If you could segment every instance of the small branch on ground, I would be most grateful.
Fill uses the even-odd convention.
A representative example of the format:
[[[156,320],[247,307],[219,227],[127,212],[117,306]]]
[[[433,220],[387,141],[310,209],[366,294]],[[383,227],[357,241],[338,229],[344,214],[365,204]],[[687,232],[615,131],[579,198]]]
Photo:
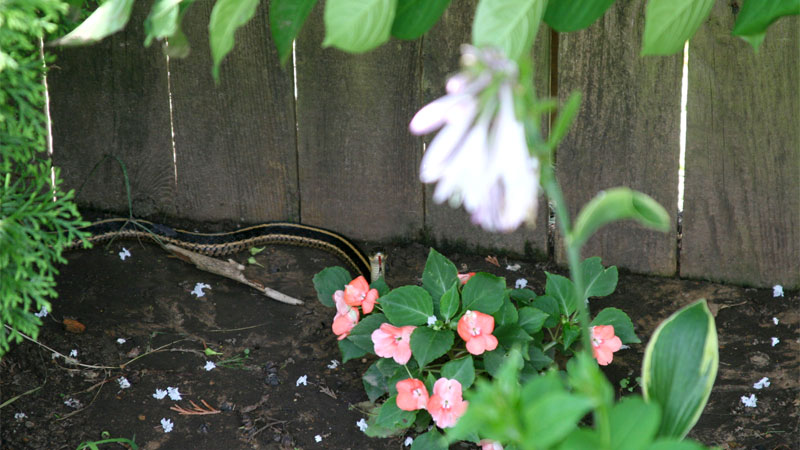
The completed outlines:
[[[164,247],[171,252],[177,257],[182,260],[193,264],[201,270],[216,274],[239,282],[249,286],[259,291],[265,295],[275,300],[292,305],[300,305],[304,303],[303,301],[286,295],[247,278],[243,275],[244,266],[231,260],[225,261],[203,255],[169,244]]]
[[[181,407],[177,405],[170,407],[170,410],[176,411],[181,415],[202,415],[217,414],[221,412],[221,411],[212,407],[204,400],[200,400],[205,407],[198,406],[197,404],[190,400],[190,404],[192,405],[192,409],[186,409]]]

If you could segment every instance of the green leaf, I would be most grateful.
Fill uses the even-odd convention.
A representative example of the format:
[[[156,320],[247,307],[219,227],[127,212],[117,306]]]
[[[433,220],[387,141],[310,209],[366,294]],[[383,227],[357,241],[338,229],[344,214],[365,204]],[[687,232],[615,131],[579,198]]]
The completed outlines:
[[[646,400],[660,405],[663,414],[658,437],[683,438],[697,421],[708,400],[717,372],[719,359],[717,335],[713,317],[704,300],[700,300],[676,312],[658,326],[646,348],[642,370],[642,388]]]
[[[581,246],[601,227],[613,221],[628,219],[632,219],[649,228],[665,232],[669,230],[670,224],[670,217],[666,210],[652,198],[640,192],[623,187],[618,187],[606,191],[602,191],[583,207],[577,218],[573,229],[569,237],[570,245]]]
[[[486,314],[492,314],[498,310],[502,306],[505,295],[505,279],[484,272],[480,272],[471,277],[464,287],[462,294],[463,310],[474,310],[482,312]]]
[[[577,422],[592,408],[592,401],[585,397],[564,392],[547,392],[530,402],[526,402],[526,406],[523,410],[523,428],[526,434],[523,438],[522,442],[536,442],[538,447],[547,448],[564,438],[574,430]]]
[[[458,285],[457,268],[448,258],[431,248],[423,272],[422,279],[423,283],[422,287],[429,293],[434,302],[438,302],[444,293],[453,286]]]
[[[363,350],[374,355],[374,344],[371,338],[372,332],[380,327],[381,324],[387,322],[387,319],[384,314],[376,313],[364,317],[353,327],[348,336],[347,339]]]
[[[595,297],[601,297],[609,295],[614,292],[618,281],[618,272],[616,266],[612,266],[607,269],[603,267],[600,257],[591,257],[581,262],[580,268],[582,275],[582,281],[586,288],[584,298]]]
[[[512,289],[509,296],[515,302],[520,305],[529,306],[534,301],[537,296],[535,292],[530,289],[525,288],[521,289]]]
[[[324,19],[326,32],[322,47],[333,46],[347,52],[356,53],[361,53],[371,50],[388,41],[394,18],[397,4],[397,0],[327,0],[325,4]]]
[[[567,323],[563,325],[563,346],[565,351],[569,349],[573,343],[577,341],[581,334],[581,330],[579,326],[575,324],[571,323]]]
[[[641,342],[634,332],[632,321],[626,313],[616,308],[610,307],[600,311],[591,323],[591,326],[604,325],[610,325],[614,326],[615,335],[620,338],[622,344],[633,344]]]
[[[102,4],[82,23],[68,34],[52,42],[52,44],[64,46],[75,45],[82,45],[96,42],[124,28],[129,20],[134,2],[134,0],[108,0]]]
[[[453,347],[454,340],[454,333],[449,330],[441,330],[437,331],[427,327],[417,327],[411,335],[410,344],[412,353],[421,368],[436,359],[442,356]]]
[[[570,433],[564,441],[558,446],[558,450],[589,449],[599,449],[604,448],[601,438],[597,431],[583,428],[579,428]]]
[[[479,47],[489,46],[501,49],[510,60],[517,60],[530,51],[543,14],[546,0],[482,0],[478,3],[472,29],[472,38],[473,44]]]
[[[764,33],[771,24],[781,17],[800,14],[800,0],[747,0],[742,3],[733,29],[732,34],[738,36],[744,36]]]
[[[417,325],[426,324],[428,319],[433,313],[433,306],[431,298],[427,291],[420,287],[416,286],[403,286],[393,290],[388,294],[380,298],[380,304],[382,305],[384,313],[392,324],[396,326]]]
[[[611,435],[611,448],[621,450],[638,450],[644,448],[651,443],[659,426],[661,413],[658,405],[647,403],[637,395],[624,398],[611,409],[609,416]]]
[[[338,341],[338,346],[342,354],[342,363],[345,363],[350,360],[360,358],[368,353],[347,338]]]
[[[441,376],[450,379],[455,379],[461,383],[463,390],[467,390],[473,383],[475,379],[475,375],[474,362],[472,357],[468,355],[466,357],[449,361],[442,366],[441,372]]]
[[[505,325],[512,324],[517,324],[519,317],[517,308],[512,304],[508,296],[505,296],[501,308],[492,315],[495,319],[495,326],[498,327]]]
[[[370,288],[378,290],[379,296],[383,296],[389,293],[391,288],[387,285],[383,276],[381,276],[370,284]]]
[[[589,26],[605,13],[614,0],[549,0],[544,16],[544,20],[550,27],[559,32],[567,32],[580,30]]]
[[[747,42],[753,47],[754,51],[757,51],[766,36],[766,31],[761,33],[750,35],[744,35],[739,37]]]
[[[548,314],[549,316],[544,323],[544,327],[549,328],[555,327],[559,323],[560,313],[558,302],[552,297],[548,295],[544,295],[536,298],[532,304],[532,306]]]
[[[416,411],[405,411],[397,407],[396,402],[397,395],[388,398],[379,411],[376,423],[381,426],[394,429],[407,428],[413,424],[416,416]]]
[[[518,311],[519,317],[518,325],[527,333],[531,336],[540,331],[545,322],[550,315],[534,307],[523,307]]]
[[[148,16],[144,22],[144,28],[146,36],[144,45],[148,47],[151,45],[153,39],[162,39],[171,37],[180,31],[180,25],[185,12],[195,0],[157,0],[153,5]],[[257,253],[253,253],[254,248],[250,250],[253,255]]]
[[[292,53],[292,44],[298,35],[302,27],[317,1],[318,0],[271,0],[269,3],[269,10],[270,32],[278,52],[281,65],[285,65]]]
[[[535,345],[531,345],[529,349],[528,356],[528,361],[537,372],[549,366],[553,361],[553,359],[546,355],[541,348]]]
[[[546,295],[556,300],[559,307],[559,311],[561,315],[569,316],[577,309],[577,296],[574,285],[570,279],[560,275],[545,272],[547,279],[545,289]]]
[[[450,0],[398,0],[397,9],[391,31],[392,36],[400,39],[411,40],[416,39],[428,31],[440,18],[450,3]]]
[[[324,306],[331,307],[336,307],[333,298],[333,294],[338,290],[343,290],[346,285],[351,281],[351,277],[348,271],[342,267],[338,266],[330,267],[324,269],[313,277],[313,283],[317,293],[318,299]]]
[[[460,295],[457,283],[456,283],[442,295],[439,306],[441,318],[445,321],[448,321],[458,312],[460,304]]]
[[[507,348],[513,348],[515,345],[521,347],[522,352],[527,353],[527,345],[533,338],[528,334],[516,323],[510,323],[494,329],[493,335],[498,339],[499,344]]]
[[[447,450],[448,446],[442,435],[434,427],[433,429],[416,437],[413,442],[410,450]]]
[[[707,447],[695,442],[687,440],[671,439],[660,439],[645,449],[647,450],[707,450]]]
[[[573,91],[570,96],[561,108],[559,113],[556,117],[547,141],[547,146],[551,149],[555,149],[567,133],[579,111],[581,102],[581,93],[578,91]]]
[[[642,50],[642,55],[669,55],[683,50],[685,42],[693,36],[697,29],[708,16],[715,0],[649,0],[646,7],[645,18],[645,25]]]
[[[496,377],[504,363],[511,357],[511,354],[507,352],[503,347],[499,347],[492,351],[485,352],[483,355],[484,361],[484,368],[492,377]]]
[[[570,359],[567,363],[568,382],[574,393],[583,395],[592,400],[595,408],[611,408],[614,400],[614,388],[599,368],[597,363],[588,352],[579,352]]]
[[[212,74],[215,81],[219,82],[219,68],[222,61],[234,46],[234,36],[237,29],[244,25],[254,16],[259,0],[217,0],[212,10],[209,23],[209,39],[213,65]]]
[[[381,358],[373,363],[365,372],[361,379],[369,399],[373,403],[381,396],[386,393],[390,392],[390,387],[388,381],[395,372],[398,367],[403,368],[390,358]]]

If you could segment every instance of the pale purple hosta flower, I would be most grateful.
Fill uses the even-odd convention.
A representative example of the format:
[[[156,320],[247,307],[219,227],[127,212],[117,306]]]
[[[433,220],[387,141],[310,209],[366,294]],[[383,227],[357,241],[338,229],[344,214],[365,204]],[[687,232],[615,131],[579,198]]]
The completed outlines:
[[[423,156],[420,171],[420,180],[426,183],[438,182],[432,198],[438,203],[448,200],[452,207],[463,205],[471,215],[472,221],[489,231],[511,232],[523,222],[533,217],[536,211],[539,174],[538,160],[530,155],[527,146],[524,127],[515,115],[512,89],[517,77],[517,66],[495,50],[481,50],[465,45],[462,49],[462,63],[466,68],[448,80],[447,87],[448,94],[423,107],[412,120],[409,127],[413,134],[426,134],[441,128]]]

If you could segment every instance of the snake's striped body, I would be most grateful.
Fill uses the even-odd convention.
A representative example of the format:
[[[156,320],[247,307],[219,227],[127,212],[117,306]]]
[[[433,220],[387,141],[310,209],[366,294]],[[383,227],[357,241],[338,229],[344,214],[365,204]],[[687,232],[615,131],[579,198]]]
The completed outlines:
[[[162,244],[171,244],[198,253],[215,257],[231,254],[257,246],[272,244],[285,244],[317,248],[332,253],[343,261],[358,274],[371,279],[376,271],[371,269],[371,262],[360,249],[350,240],[339,234],[322,228],[293,223],[279,222],[267,223],[240,229],[232,232],[214,233],[200,233],[177,229],[142,220],[133,221],[121,218],[96,221],[82,230],[91,234],[88,240],[93,243],[107,241],[120,238],[131,239],[146,239]],[[77,248],[79,241],[72,245]]]

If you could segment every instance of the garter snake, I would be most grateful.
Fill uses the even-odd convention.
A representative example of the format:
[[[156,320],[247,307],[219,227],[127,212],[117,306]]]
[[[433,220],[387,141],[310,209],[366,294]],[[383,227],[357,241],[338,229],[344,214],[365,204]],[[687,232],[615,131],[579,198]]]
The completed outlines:
[[[285,244],[309,247],[324,250],[338,257],[358,274],[373,281],[383,274],[383,255],[379,253],[369,258],[351,241],[338,233],[318,227],[286,222],[271,222],[239,229],[231,232],[213,233],[201,233],[178,229],[142,220],[134,220],[122,218],[114,218],[94,222],[81,230],[91,233],[87,241],[94,243],[120,238],[129,239],[147,239],[160,244],[171,244],[198,253],[214,257],[231,254],[257,246],[271,244]],[[77,241],[69,246],[75,249],[81,242]]]

